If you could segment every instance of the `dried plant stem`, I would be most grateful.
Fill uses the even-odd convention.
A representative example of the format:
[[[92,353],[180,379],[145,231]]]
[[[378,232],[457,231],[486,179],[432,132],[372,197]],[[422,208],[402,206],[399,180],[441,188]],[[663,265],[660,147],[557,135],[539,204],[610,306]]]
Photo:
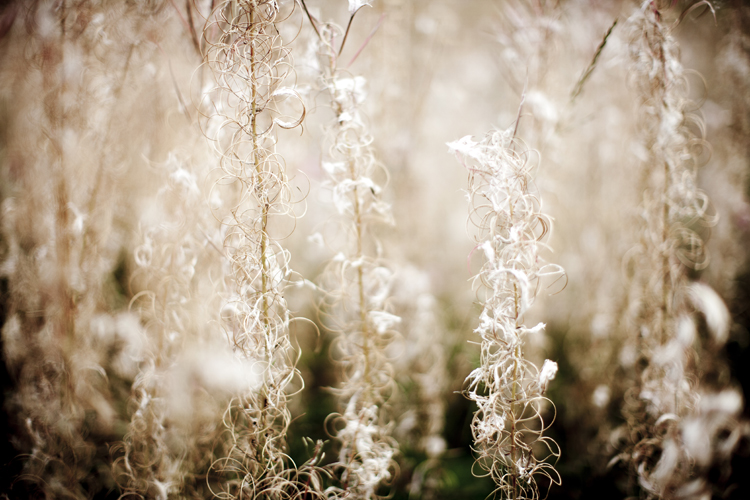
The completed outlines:
[[[543,323],[530,330],[522,324],[521,318],[533,301],[539,281],[546,276],[563,274],[560,267],[543,263],[538,254],[538,243],[547,233],[550,223],[548,217],[541,213],[539,198],[530,192],[531,176],[527,151],[515,146],[515,128],[492,132],[479,144],[467,136],[448,145],[469,172],[470,221],[479,229],[478,248],[484,252],[485,262],[474,280],[484,298],[479,327],[474,331],[482,337],[480,366],[468,376],[466,395],[479,406],[471,424],[478,464],[495,481],[498,491],[513,499],[538,498],[540,494],[535,475],[543,475],[552,483],[559,483],[559,476],[547,459],[559,457],[557,445],[543,434],[547,429],[541,415],[544,391],[558,369],[554,362],[546,360],[541,371],[524,357],[523,346],[527,334],[543,329]],[[533,447],[535,443],[544,444],[550,455],[537,460]]]
[[[617,24],[618,20],[617,17],[613,23],[605,34],[593,57],[592,61],[579,79],[570,95],[570,102],[573,103],[581,93],[588,79],[596,68],[598,60],[602,53],[613,30]]]
[[[690,476],[692,467],[681,438],[681,421],[697,403],[697,395],[693,388],[691,365],[695,353],[691,341],[678,333],[678,323],[689,314],[690,308],[687,299],[688,269],[702,270],[709,264],[703,241],[697,232],[698,227],[712,224],[707,216],[708,198],[697,187],[697,170],[700,154],[708,147],[703,140],[694,136],[690,126],[701,128],[700,119],[688,113],[687,86],[676,43],[653,2],[645,2],[629,19],[632,85],[639,94],[640,124],[648,157],[642,171],[644,228],[640,255],[634,260],[633,300],[638,306],[638,314],[634,321],[634,343],[642,361],[638,364],[635,383],[625,410],[634,444],[629,457],[641,487],[649,498],[671,498]],[[658,453],[662,457],[654,463],[652,457]]]
[[[332,432],[341,444],[339,458],[332,468],[340,476],[341,485],[328,489],[333,498],[377,499],[380,485],[391,477],[392,458],[396,450],[392,441],[386,403],[393,381],[390,365],[385,360],[385,349],[395,334],[390,328],[401,319],[388,312],[388,299],[391,273],[378,251],[374,256],[372,248],[377,246],[371,231],[372,223],[390,220],[389,207],[380,199],[381,188],[376,182],[377,167],[370,144],[372,140],[364,123],[359,106],[364,99],[364,78],[347,76],[337,66],[337,52],[334,47],[334,40],[340,33],[338,27],[328,24],[320,29],[322,37],[320,56],[323,61],[322,82],[330,97],[336,120],[327,128],[330,145],[328,158],[323,164],[333,196],[333,202],[339,213],[338,222],[345,237],[339,253],[328,265],[324,273],[321,287],[325,293],[320,311],[330,320],[327,327],[336,333],[339,361],[345,377],[343,385],[336,390],[346,410],[329,418],[336,428]]]
[[[223,176],[218,184],[235,186],[227,195],[234,198],[234,208],[221,219],[228,229],[224,244],[231,264],[229,295],[225,309],[226,328],[241,357],[259,366],[258,389],[238,396],[228,410],[225,419],[230,442],[227,458],[216,462],[216,467],[230,474],[238,474],[241,480],[229,482],[229,489],[223,493],[235,497],[272,494],[297,488],[286,465],[286,433],[291,419],[287,405],[287,388],[298,375],[295,365],[296,359],[288,331],[290,317],[283,294],[291,273],[288,267],[289,255],[270,234],[271,217],[294,217],[291,190],[282,158],[275,151],[275,127],[291,128],[301,123],[303,115],[292,123],[279,120],[278,102],[286,98],[299,99],[293,90],[283,86],[292,69],[289,49],[283,44],[277,28],[278,5],[274,1],[259,0],[244,2],[230,1],[216,9],[204,32],[208,40],[207,62],[217,81],[214,121],[218,124],[214,139],[218,146]],[[219,40],[209,39],[216,30]]]

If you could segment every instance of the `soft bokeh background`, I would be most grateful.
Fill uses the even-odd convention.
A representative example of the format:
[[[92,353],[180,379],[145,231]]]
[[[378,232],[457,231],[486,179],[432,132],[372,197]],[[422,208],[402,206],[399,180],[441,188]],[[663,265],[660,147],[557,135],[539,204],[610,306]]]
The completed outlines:
[[[340,60],[351,61],[347,71],[367,79],[366,113],[378,158],[389,174],[384,196],[393,206],[394,226],[377,228],[383,254],[394,267],[393,310],[402,317],[401,339],[390,347],[396,385],[389,402],[395,439],[401,444],[397,475],[389,491],[397,498],[485,498],[493,492],[491,480],[473,477],[470,424],[473,408],[461,393],[464,379],[480,360],[473,332],[480,309],[470,279],[480,265],[473,228],[467,226],[466,173],[445,145],[468,134],[480,138],[491,129],[512,127],[520,115],[517,134],[539,157],[535,185],[554,224],[545,258],[566,268],[567,283],[545,284],[526,323],[547,322],[547,330],[528,340],[527,355],[533,360],[554,359],[561,368],[547,395],[557,408],[550,433],[563,451],[557,467],[564,483],[550,489],[550,498],[620,498],[632,493],[634,480],[623,466],[606,466],[617,451],[617,434],[633,356],[626,325],[628,288],[627,254],[639,242],[642,150],[636,97],[629,83],[626,20],[637,5],[628,1],[377,0],[357,13]],[[23,392],[59,342],[53,330],[32,340],[23,332],[44,330],[47,311],[66,301],[55,298],[61,282],[73,283],[76,309],[88,326],[71,349],[92,362],[82,369],[81,384],[92,387],[75,417],[86,453],[72,452],[81,466],[78,481],[91,498],[119,498],[110,465],[135,411],[130,390],[144,368],[128,349],[143,353],[156,321],[132,303],[138,293],[169,282],[176,256],[144,274],[135,262],[152,227],[154,241],[178,241],[186,224],[212,235],[211,187],[217,165],[199,107],[208,79],[201,55],[203,22],[211,2],[153,1],[121,2],[5,2],[0,9],[0,191],[3,229],[0,238],[0,321],[3,325],[3,471],[0,490],[13,499],[36,492],[23,475],[24,454],[41,445],[24,425],[27,412],[52,411],[47,399]],[[711,200],[719,222],[701,231],[710,251],[711,265],[691,277],[714,288],[732,312],[732,332],[714,362],[723,367],[720,384],[741,388],[745,402],[749,397],[750,302],[748,172],[750,121],[750,11],[746,2],[714,1],[715,17],[698,7],[672,30],[680,46],[696,114],[701,115],[712,154],[703,159],[698,181]],[[296,74],[287,81],[303,96],[307,114],[303,127],[278,133],[277,149],[305,200],[294,208],[299,218],[275,221],[296,273],[314,283],[331,253],[315,234],[330,238],[332,212],[321,166],[325,126],[332,118],[308,52],[313,32],[299,4],[280,2],[289,16],[279,30],[291,49]],[[209,248],[209,236],[184,242],[194,253],[191,301],[175,324],[186,324],[176,354],[163,356],[176,368],[158,381],[173,395],[175,437],[205,428],[242,371],[223,372],[222,336],[216,325],[219,303],[211,294],[221,250]],[[331,340],[315,309],[316,291],[304,286],[288,289],[287,300],[295,317],[290,333],[301,351],[298,365],[305,387],[290,400],[289,456],[298,464],[310,457],[302,438],[327,439],[326,416],[342,408],[326,388],[337,385],[339,375],[330,351]],[[718,466],[711,477],[717,498],[747,498],[750,443],[745,436],[728,464]],[[344,0],[306,1],[313,17],[346,25],[350,17]],[[418,440],[429,424],[441,426],[446,451],[430,458]],[[59,244],[61,219],[70,241],[69,271],[60,271],[50,249]],[[574,98],[573,91],[616,19],[591,75]],[[67,43],[62,50],[51,33],[60,16],[65,16]],[[680,1],[664,14],[671,23],[694,2]],[[168,198],[195,183],[195,198]],[[49,67],[62,63],[62,83],[51,80]],[[211,444],[174,445],[185,454]],[[437,365],[440,375],[422,376]],[[435,314],[419,316],[426,306]],[[56,460],[71,458],[59,450]]]

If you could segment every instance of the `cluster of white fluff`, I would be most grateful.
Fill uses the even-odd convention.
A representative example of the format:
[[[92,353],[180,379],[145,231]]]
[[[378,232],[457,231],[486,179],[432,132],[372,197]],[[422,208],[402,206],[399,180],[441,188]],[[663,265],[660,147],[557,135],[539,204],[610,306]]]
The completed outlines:
[[[541,242],[550,228],[550,218],[542,213],[540,199],[534,193],[530,154],[515,140],[512,129],[490,133],[481,143],[465,137],[448,145],[469,172],[470,222],[479,229],[477,249],[484,253],[484,264],[474,279],[483,309],[476,332],[481,338],[481,365],[467,377],[467,396],[479,406],[471,425],[479,464],[509,498],[536,498],[540,493],[534,476],[541,473],[553,481],[559,480],[553,465],[544,460],[559,456],[557,445],[543,434],[548,426],[542,419],[545,390],[557,371],[556,363],[547,359],[541,370],[523,356],[524,341],[545,328],[541,323],[530,329],[523,324],[523,316],[532,304],[543,278],[563,274],[559,266],[544,263],[539,255]],[[549,456],[538,458],[534,453],[546,448]]]

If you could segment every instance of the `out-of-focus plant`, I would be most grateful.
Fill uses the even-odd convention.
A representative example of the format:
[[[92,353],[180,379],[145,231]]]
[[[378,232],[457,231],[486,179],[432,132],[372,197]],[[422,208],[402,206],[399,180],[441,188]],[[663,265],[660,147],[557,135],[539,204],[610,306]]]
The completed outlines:
[[[212,462],[214,443],[220,432],[221,415],[228,400],[235,394],[256,389],[257,377],[249,363],[236,359],[217,327],[217,319],[220,303],[213,276],[221,276],[223,259],[213,240],[219,231],[219,226],[211,214],[195,173],[199,168],[171,153],[165,164],[154,165],[163,184],[140,225],[140,243],[134,250],[135,270],[131,277],[131,286],[138,290],[130,301],[129,310],[138,313],[145,330],[139,338],[138,371],[132,385],[130,421],[122,443],[113,448],[115,477],[128,497],[165,498],[171,495],[203,496],[206,492],[205,476]]]
[[[385,350],[396,334],[392,328],[402,320],[391,312],[389,304],[392,273],[373,230],[378,223],[392,223],[390,207],[382,198],[381,179],[387,178],[387,170],[376,161],[369,131],[360,107],[366,96],[364,77],[350,75],[338,67],[338,58],[349,31],[328,22],[315,28],[319,35],[320,81],[329,97],[335,120],[326,126],[327,154],[322,166],[327,175],[332,202],[338,214],[336,241],[330,243],[336,252],[324,271],[320,287],[325,294],[320,307],[326,328],[337,335],[333,351],[342,372],[343,382],[335,391],[345,410],[330,417],[331,432],[340,445],[338,460],[331,466],[340,483],[326,490],[330,498],[370,499],[379,497],[379,488],[392,478],[397,445],[390,435],[392,429],[387,402],[394,388],[392,369]],[[350,3],[350,26],[357,12],[366,2]]]
[[[426,273],[413,266],[403,266],[397,269],[397,280],[394,286],[394,302],[402,318],[402,330],[405,336],[388,348],[392,353],[395,378],[402,392],[396,395],[395,410],[400,417],[393,433],[405,455],[406,450],[426,459],[414,464],[406,464],[414,467],[409,483],[410,495],[414,498],[439,498],[446,479],[442,458],[447,450],[447,444],[443,435],[445,430],[445,416],[451,380],[448,376],[448,352],[451,347],[451,339],[441,320],[438,301],[431,292],[431,283]]]
[[[655,2],[644,2],[628,20],[631,83],[639,97],[639,131],[644,142],[641,182],[644,190],[642,209],[643,233],[641,244],[630,256],[627,266],[633,270],[633,292],[630,296],[635,347],[639,357],[635,385],[627,395],[625,411],[633,448],[624,454],[638,477],[638,484],[649,498],[696,498],[707,493],[705,480],[698,473],[707,460],[699,449],[696,422],[704,421],[709,442],[717,437],[712,425],[723,426],[735,419],[742,405],[730,388],[714,396],[707,387],[701,388],[700,376],[705,366],[700,360],[711,347],[724,345],[729,327],[726,310],[721,299],[708,286],[698,283],[690,284],[690,272],[705,269],[709,260],[701,232],[716,223],[707,195],[697,187],[697,169],[706,159],[709,148],[703,137],[704,125],[699,116],[692,112],[687,75],[681,64],[678,45]],[[707,327],[706,338],[700,339],[692,311],[703,312]],[[713,416],[706,415],[706,401],[725,401],[717,405]],[[713,10],[709,2],[698,2],[706,8]]]
[[[123,261],[123,247],[133,226],[125,214],[134,210],[142,194],[127,175],[137,175],[140,151],[128,149],[124,136],[148,147],[150,139],[162,137],[156,129],[142,122],[143,107],[151,104],[147,98],[138,100],[138,90],[146,75],[135,67],[152,64],[155,45],[139,46],[142,30],[150,30],[163,19],[157,7],[141,4],[38,1],[2,6],[3,112],[10,119],[3,124],[2,215],[2,277],[9,294],[3,308],[3,356],[14,385],[4,408],[11,416],[7,421],[15,432],[11,439],[20,455],[19,495],[51,498],[88,498],[114,485],[104,465],[108,460],[105,443],[117,440],[121,401],[116,394],[133,374],[133,361],[141,329],[136,317],[121,310],[125,292],[116,277],[128,267]],[[140,131],[128,126],[139,122]]]

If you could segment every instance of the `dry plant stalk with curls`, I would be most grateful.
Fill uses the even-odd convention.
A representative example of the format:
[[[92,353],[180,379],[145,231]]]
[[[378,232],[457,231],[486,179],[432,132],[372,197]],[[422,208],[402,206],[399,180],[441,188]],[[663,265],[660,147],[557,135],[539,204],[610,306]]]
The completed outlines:
[[[481,365],[467,377],[467,397],[479,406],[471,424],[478,464],[496,482],[498,492],[511,499],[538,499],[540,492],[535,476],[543,475],[551,482],[559,484],[559,476],[549,458],[557,459],[560,453],[556,443],[543,434],[548,427],[542,416],[543,407],[548,400],[543,394],[557,371],[557,363],[546,359],[541,370],[524,357],[523,348],[526,336],[538,334],[544,327],[543,322],[530,329],[523,324],[523,316],[532,304],[543,278],[564,275],[560,266],[544,263],[539,255],[542,240],[549,231],[551,219],[541,212],[541,200],[533,191],[532,176],[534,164],[531,155],[515,137],[515,132],[512,128],[505,131],[493,131],[479,144],[467,136],[448,145],[469,172],[470,221],[479,231],[477,248],[483,251],[486,260],[474,279],[483,307],[477,332],[481,337]],[[538,458],[535,454],[541,449],[548,455]]]
[[[323,164],[332,193],[332,200],[338,213],[337,254],[328,264],[323,274],[321,286],[325,294],[321,308],[327,327],[337,334],[335,349],[345,382],[336,391],[346,409],[329,417],[335,437],[341,445],[338,460],[331,467],[342,483],[327,490],[328,498],[370,499],[379,497],[378,487],[392,477],[396,444],[390,436],[391,429],[386,402],[394,386],[392,370],[384,351],[397,333],[391,329],[401,320],[389,311],[388,303],[393,272],[381,255],[381,247],[372,231],[376,223],[392,223],[390,206],[382,200],[382,189],[377,180],[378,175],[387,176],[385,169],[375,161],[371,137],[360,108],[365,96],[365,78],[349,76],[337,67],[336,40],[343,32],[334,24],[325,24],[320,31],[321,82],[330,96],[336,121],[328,127],[327,136],[330,143],[327,160]],[[352,19],[359,7],[351,11]]]
[[[258,378],[257,387],[236,396],[227,409],[224,418],[228,440],[225,456],[214,463],[215,469],[224,473],[223,491],[216,495],[225,498],[254,498],[264,496],[293,495],[297,488],[315,487],[317,476],[309,476],[306,484],[297,483],[299,472],[289,467],[285,452],[287,431],[290,421],[287,389],[298,376],[296,365],[297,355],[289,337],[290,316],[284,296],[284,289],[290,283],[289,253],[273,235],[273,222],[294,217],[293,207],[295,203],[283,159],[276,151],[275,127],[294,128],[300,124],[305,114],[291,119],[278,110],[281,102],[299,100],[296,92],[283,84],[293,72],[290,52],[281,39],[277,26],[281,22],[278,2],[270,0],[228,1],[215,9],[203,33],[207,41],[206,62],[216,81],[213,117],[209,118],[208,133],[220,156],[221,175],[213,188],[229,199],[230,211],[217,215],[225,226],[224,247],[229,264],[226,301],[222,309],[222,323],[229,340],[242,357],[253,364]]]
[[[696,460],[704,461],[696,452],[695,439],[702,439],[689,427],[706,412],[698,389],[700,345],[695,322],[691,316],[694,311],[703,312],[715,346],[726,341],[728,326],[726,309],[721,300],[706,284],[689,283],[688,270],[703,270],[709,263],[700,230],[716,222],[708,213],[710,203],[706,194],[697,188],[697,169],[709,146],[694,131],[704,131],[703,121],[689,110],[695,106],[689,101],[686,73],[680,62],[677,44],[655,3],[647,0],[629,19],[632,86],[639,94],[639,127],[643,137],[645,158],[642,172],[643,194],[642,214],[644,225],[641,244],[628,264],[633,270],[632,310],[635,314],[633,335],[640,358],[635,384],[626,401],[625,411],[633,448],[620,456],[629,461],[637,475],[639,485],[649,498],[690,498],[702,495],[703,483],[694,481]],[[740,396],[730,390],[716,395],[707,395],[706,401],[723,401],[716,408],[732,420],[741,407]]]

